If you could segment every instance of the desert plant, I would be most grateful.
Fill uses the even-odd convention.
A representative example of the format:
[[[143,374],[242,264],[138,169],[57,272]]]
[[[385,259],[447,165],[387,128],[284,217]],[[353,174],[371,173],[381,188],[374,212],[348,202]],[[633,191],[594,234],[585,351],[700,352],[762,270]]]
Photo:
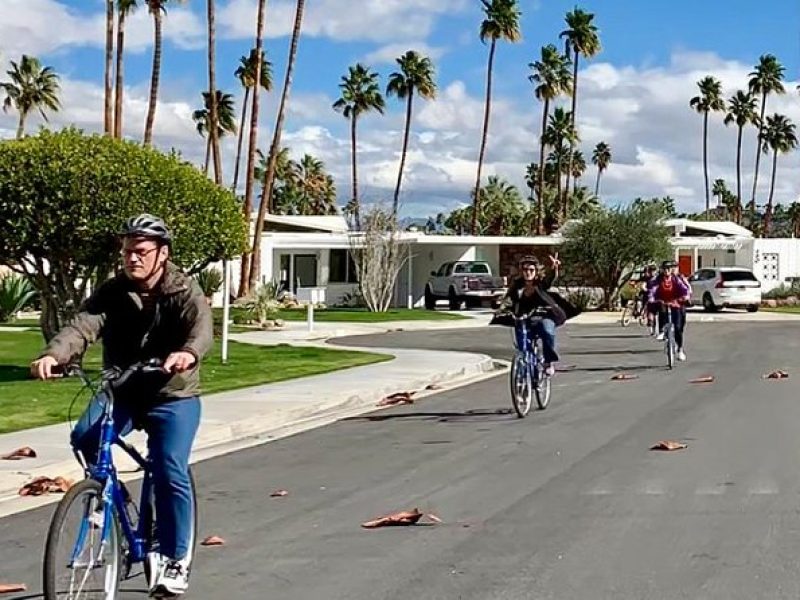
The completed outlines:
[[[36,296],[36,291],[34,287],[26,277],[10,274],[7,275],[0,277],[0,322],[8,322],[14,320],[17,313],[30,305]]]
[[[279,288],[277,282],[272,281],[258,286],[250,299],[245,303],[245,307],[254,320],[263,325],[270,320],[274,320],[277,315],[281,305],[277,298]]]
[[[223,274],[219,269],[214,268],[201,271],[194,277],[206,297],[210,298],[221,289],[223,282]]]

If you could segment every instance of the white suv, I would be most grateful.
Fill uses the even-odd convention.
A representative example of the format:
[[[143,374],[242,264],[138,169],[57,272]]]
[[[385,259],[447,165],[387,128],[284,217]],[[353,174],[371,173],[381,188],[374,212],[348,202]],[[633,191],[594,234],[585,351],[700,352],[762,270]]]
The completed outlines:
[[[714,311],[724,307],[733,307],[746,308],[748,312],[756,312],[761,304],[761,284],[750,269],[740,267],[715,267],[698,269],[689,280],[691,284],[694,303],[701,302],[706,311]]]

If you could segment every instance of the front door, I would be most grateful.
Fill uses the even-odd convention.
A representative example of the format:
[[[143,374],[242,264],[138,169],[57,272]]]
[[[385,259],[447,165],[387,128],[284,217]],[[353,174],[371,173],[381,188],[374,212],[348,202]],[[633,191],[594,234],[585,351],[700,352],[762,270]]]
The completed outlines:
[[[688,277],[693,273],[692,257],[687,255],[680,255],[678,262],[679,270],[680,274]]]
[[[298,287],[308,288],[317,286],[317,258],[316,254],[304,255],[294,255],[294,270],[293,292],[296,293]]]

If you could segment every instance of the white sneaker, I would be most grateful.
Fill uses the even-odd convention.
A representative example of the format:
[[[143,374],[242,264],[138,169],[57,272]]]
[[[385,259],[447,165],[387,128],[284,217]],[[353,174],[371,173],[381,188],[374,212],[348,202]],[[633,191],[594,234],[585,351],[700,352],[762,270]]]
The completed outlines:
[[[665,340],[665,336],[664,332],[661,332],[656,336],[656,340],[661,341]]]
[[[185,593],[188,588],[189,566],[189,558],[179,560],[171,559],[165,559],[155,583],[154,591],[150,593],[159,596],[176,596]]]
[[[683,349],[679,349],[677,353],[677,359],[680,361],[686,361],[686,355]]]
[[[150,576],[149,581],[147,581],[149,593],[152,595],[156,588],[156,584],[161,576],[161,572],[165,562],[164,556],[157,552],[149,552],[145,558]]]

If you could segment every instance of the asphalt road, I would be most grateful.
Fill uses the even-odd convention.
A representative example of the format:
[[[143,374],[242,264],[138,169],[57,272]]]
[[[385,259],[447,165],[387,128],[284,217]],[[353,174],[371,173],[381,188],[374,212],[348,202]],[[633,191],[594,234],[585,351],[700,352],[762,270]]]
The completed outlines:
[[[691,325],[687,347],[689,361],[668,373],[660,344],[641,335],[639,327],[569,326],[560,333],[564,371],[558,374],[550,408],[521,420],[512,415],[504,376],[426,398],[413,405],[374,413],[195,465],[201,504],[201,535],[217,534],[227,539],[227,546],[198,550],[190,597],[208,599],[364,600],[449,599],[666,599],[797,599],[800,595],[800,402],[798,396],[800,324],[709,323]],[[52,507],[0,520],[0,582],[25,581],[32,592],[9,598],[37,598],[43,537]],[[363,344],[417,346],[481,351],[508,358],[509,332],[495,329],[457,332],[401,333],[360,340]],[[415,507],[435,513],[443,524],[365,531],[359,523],[382,514]],[[647,450],[663,438],[686,442],[689,448],[672,454]],[[126,582],[122,599],[144,597],[141,578]],[[779,381],[761,379],[761,374],[776,367],[789,370],[793,378]],[[609,381],[612,374],[623,369],[640,377],[630,382]],[[691,377],[714,374],[714,384],[689,384]],[[290,491],[285,498],[268,497],[278,487]]]

